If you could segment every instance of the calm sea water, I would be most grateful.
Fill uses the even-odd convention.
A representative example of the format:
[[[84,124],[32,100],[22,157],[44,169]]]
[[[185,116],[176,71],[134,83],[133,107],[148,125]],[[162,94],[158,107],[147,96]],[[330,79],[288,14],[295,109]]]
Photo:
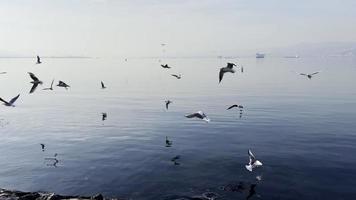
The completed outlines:
[[[243,182],[248,189],[251,184],[257,184],[252,199],[356,199],[356,122],[356,59],[343,57],[286,59],[268,57],[264,59],[244,58],[227,60],[211,59],[162,59],[161,63],[156,59],[130,59],[126,62],[121,59],[44,59],[42,65],[34,65],[34,59],[0,59],[0,70],[9,72],[0,76],[0,96],[8,100],[20,93],[16,108],[0,106],[0,187],[29,191],[47,191],[72,195],[76,194],[87,195],[102,193],[106,196],[136,199],[176,199],[180,197],[200,195],[206,192],[215,192],[223,199],[246,199],[249,190],[241,192],[223,191],[222,186]],[[245,66],[245,73],[226,74],[222,83],[218,85],[218,71],[228,61],[237,62]],[[251,173],[243,167],[248,161],[247,151],[250,147],[264,166]],[[45,83],[32,94],[28,94],[31,86],[27,72],[33,72]],[[210,123],[192,119],[187,119],[183,116],[199,110],[204,111],[211,119]],[[67,90],[56,87],[51,91],[41,90],[50,85],[51,79],[66,81],[71,87]],[[245,106],[241,116],[238,110],[225,110],[229,106],[237,103]],[[308,73],[322,71],[311,80],[297,74],[301,72]],[[52,157],[54,153],[58,154],[58,163],[55,167],[45,157]],[[167,98],[174,101],[166,112],[164,102]],[[171,148],[165,147],[165,136],[174,142]],[[170,159],[180,154],[179,165],[174,165]],[[167,71],[159,66],[167,62],[173,68]],[[184,78],[177,80],[170,73],[181,73]],[[101,79],[107,86],[106,90],[99,89]],[[107,120],[101,121],[101,112],[107,112]],[[45,152],[41,150],[40,143],[46,144]],[[262,176],[261,182],[254,179],[258,175]]]

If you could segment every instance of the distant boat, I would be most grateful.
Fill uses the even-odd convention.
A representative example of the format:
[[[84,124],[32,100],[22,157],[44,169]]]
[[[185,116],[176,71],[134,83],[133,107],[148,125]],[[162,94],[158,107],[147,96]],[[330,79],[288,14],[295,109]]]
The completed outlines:
[[[265,54],[263,53],[256,53],[256,58],[264,58],[265,56]]]
[[[295,54],[297,55],[289,56],[285,56],[285,58],[299,58],[299,55]]]

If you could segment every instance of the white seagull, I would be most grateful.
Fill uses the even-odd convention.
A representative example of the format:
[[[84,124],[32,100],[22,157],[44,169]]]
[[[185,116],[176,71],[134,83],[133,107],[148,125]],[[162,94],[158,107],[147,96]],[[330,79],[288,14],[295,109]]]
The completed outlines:
[[[227,66],[220,69],[219,76],[219,83],[222,81],[223,77],[226,72],[235,73],[235,70],[232,68],[237,65],[233,63],[227,63]]]
[[[246,169],[251,172],[252,172],[253,169],[257,167],[262,166],[262,162],[261,162],[255,158],[255,157],[250,149],[248,151],[249,158],[249,162],[248,165],[245,165]]]
[[[3,102],[5,106],[10,106],[14,107],[14,105],[13,105],[20,95],[19,93],[17,96],[13,98],[8,102],[1,98],[0,97],[0,101],[2,101]]]
[[[190,114],[185,116],[187,118],[198,118],[203,120],[207,122],[211,121],[210,120],[207,116],[206,114],[201,111],[198,111],[198,112]]]

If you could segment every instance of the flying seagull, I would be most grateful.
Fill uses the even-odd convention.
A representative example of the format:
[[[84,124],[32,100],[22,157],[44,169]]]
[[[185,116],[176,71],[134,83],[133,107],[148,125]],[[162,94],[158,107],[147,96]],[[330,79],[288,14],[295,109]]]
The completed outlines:
[[[226,109],[229,110],[236,107],[236,108],[243,109],[243,107],[244,106],[235,104],[231,106]]]
[[[246,169],[251,172],[252,172],[253,169],[257,167],[262,166],[262,163],[256,159],[251,150],[249,148],[248,153],[249,157],[249,161],[248,165],[245,165]]]
[[[175,74],[171,74],[172,76],[178,78],[176,79],[181,79],[181,74],[177,75]]]
[[[207,122],[211,121],[210,120],[202,111],[198,111],[198,112],[190,114],[185,116],[187,118],[198,118],[203,120]]]
[[[101,88],[104,89],[106,88],[102,80],[101,82]]]
[[[41,143],[41,145],[40,143],[42,151],[45,151],[45,144]]]
[[[64,82],[59,80],[58,84],[56,85],[59,87],[65,87],[63,88],[68,89],[68,87],[71,87]]]
[[[105,121],[107,117],[107,113],[102,113],[102,121]]]
[[[53,90],[53,88],[54,78],[51,83],[51,86],[49,88],[45,88],[42,90]]]
[[[1,98],[0,97],[0,101],[2,101],[3,102],[5,106],[10,106],[14,107],[14,105],[13,105],[20,95],[19,93],[17,96],[13,98],[8,102]]]
[[[36,64],[41,64],[42,63],[40,58],[37,54],[37,60]]]
[[[320,72],[316,72],[309,74],[301,73],[299,74],[305,76],[310,79],[312,78],[312,76],[317,74]]]
[[[219,76],[219,83],[222,81],[223,77],[226,72],[235,73],[235,70],[232,68],[237,65],[233,63],[227,63],[227,66],[220,69]]]
[[[31,94],[32,93],[35,91],[39,84],[42,84],[42,80],[41,82],[32,72],[28,72],[28,75],[29,73],[31,79],[32,79],[31,83],[33,84],[31,88],[29,93]]]
[[[169,103],[170,104],[173,102],[169,100],[167,100],[166,102],[165,100],[166,106],[167,111],[169,107]]]
[[[168,69],[172,68],[167,65],[169,64],[164,64],[166,65],[161,65],[161,67],[167,69]]]
[[[167,136],[166,137],[166,147],[171,147],[171,146],[173,142],[169,140]]]

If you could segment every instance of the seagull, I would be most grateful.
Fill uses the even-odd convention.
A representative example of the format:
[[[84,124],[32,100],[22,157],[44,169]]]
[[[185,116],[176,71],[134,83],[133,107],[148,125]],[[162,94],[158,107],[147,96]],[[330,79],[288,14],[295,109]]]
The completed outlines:
[[[71,87],[64,82],[63,81],[59,81],[57,85],[59,87],[65,87],[63,88],[68,89],[68,87]]]
[[[102,113],[102,121],[105,121],[107,117],[107,113]]]
[[[231,106],[226,109],[229,110],[236,107],[240,109],[243,109],[243,107],[244,106],[235,104]]]
[[[162,68],[170,69],[171,67],[168,66],[168,64],[164,64],[166,65],[161,65]]]
[[[42,84],[43,82],[38,79],[32,72],[28,72],[28,73],[30,76],[30,77],[33,81],[30,83],[37,84]]]
[[[169,138],[166,136],[166,147],[171,147],[171,146],[173,142],[167,139]]]
[[[102,80],[101,82],[101,88],[104,89],[106,88]]]
[[[37,54],[37,60],[36,64],[41,64],[42,63],[39,56]]]
[[[262,163],[260,161],[256,160],[256,159],[251,150],[249,148],[248,153],[249,157],[249,161],[248,165],[245,165],[246,169],[251,172],[252,172],[253,169],[257,167],[262,166]]]
[[[312,78],[312,76],[317,74],[320,72],[316,72],[309,74],[301,73],[299,74],[305,76],[310,79]]]
[[[210,120],[202,111],[198,111],[198,112],[190,114],[191,115],[187,115],[184,117],[189,118],[198,118],[203,120],[207,122],[211,121]]]
[[[175,163],[173,164],[175,165],[179,165],[181,164],[176,161],[179,159],[180,159],[180,155],[178,155],[174,157],[170,160]]]
[[[40,143],[42,151],[45,151],[45,144],[41,143],[41,145]]]
[[[181,74],[177,75],[175,74],[171,74],[172,76],[178,78],[176,79],[181,79]]]
[[[3,102],[5,106],[10,106],[14,107],[14,105],[13,105],[20,95],[19,93],[17,96],[13,98],[8,102],[1,98],[0,97],[0,101],[2,101]]]
[[[165,100],[166,106],[167,111],[169,107],[169,103],[170,104],[173,102],[169,100],[167,100],[166,102]]]
[[[219,76],[219,84],[222,80],[224,75],[224,73],[228,72],[233,73],[235,73],[235,70],[232,68],[237,65],[233,63],[227,63],[227,66],[220,69]]]
[[[54,78],[51,83],[51,86],[49,88],[45,88],[42,90],[53,90],[53,88]]]

